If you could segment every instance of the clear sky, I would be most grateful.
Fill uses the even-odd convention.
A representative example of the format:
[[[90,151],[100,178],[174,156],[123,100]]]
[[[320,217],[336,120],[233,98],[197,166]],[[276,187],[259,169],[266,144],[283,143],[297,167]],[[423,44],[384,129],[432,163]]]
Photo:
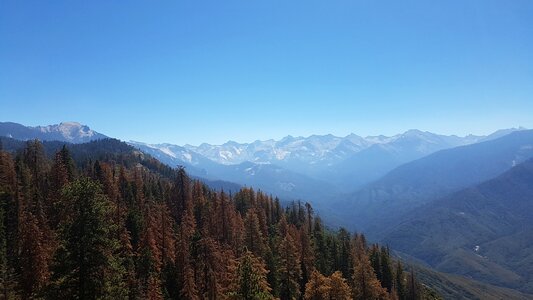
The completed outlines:
[[[79,121],[102,133],[126,140],[199,144],[203,142],[220,143],[230,140],[246,142],[258,139],[279,138],[286,135],[335,134],[394,134],[413,128],[448,134],[487,133],[502,128],[521,126],[533,128],[533,0],[500,0],[382,1],[378,0],[316,1],[259,0],[225,1],[178,0],[166,1],[20,1],[2,0],[0,4],[0,121],[12,121],[30,125],[56,124],[62,121]]]

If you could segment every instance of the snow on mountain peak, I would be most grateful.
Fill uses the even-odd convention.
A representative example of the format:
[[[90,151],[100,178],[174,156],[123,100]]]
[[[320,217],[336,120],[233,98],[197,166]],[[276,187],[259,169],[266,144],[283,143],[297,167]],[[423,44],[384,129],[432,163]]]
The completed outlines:
[[[84,143],[93,140],[107,138],[106,136],[95,131],[84,125],[77,122],[70,121],[68,122],[62,122],[58,124],[42,126],[24,126],[24,125],[12,122],[0,122],[0,135],[5,136],[10,136],[16,139],[23,140],[29,140],[36,139],[44,141],[58,141],[74,143]]]
[[[415,129],[411,129],[403,133],[392,136],[383,135],[362,137],[352,133],[344,137],[339,137],[331,134],[321,135],[313,135],[306,137],[300,136],[296,137],[289,135],[279,140],[256,140],[250,143],[239,143],[231,140],[219,145],[214,145],[203,143],[197,146],[187,144],[183,146],[175,146],[163,144],[149,145],[149,147],[158,149],[169,156],[194,164],[200,157],[224,165],[236,165],[246,162],[252,162],[258,164],[274,164],[291,168],[301,164],[318,167],[336,164],[374,145],[388,151],[398,152],[402,149],[411,149],[420,153],[429,153],[446,148],[469,144],[479,141],[481,137],[468,136],[463,137],[439,135]]]
[[[62,122],[58,124],[43,126],[38,126],[33,128],[36,130],[44,134],[49,134],[55,137],[60,136],[60,138],[70,142],[86,142],[96,138],[102,138],[106,137],[102,135],[89,128],[89,127],[78,122],[72,121],[68,121],[66,122]]]
[[[327,164],[335,163],[375,144],[388,145],[397,141],[403,143],[411,141],[418,144],[425,153],[424,145],[442,142],[442,136],[414,129],[391,137],[385,136],[369,136],[364,138],[353,133],[344,137],[338,137],[331,134],[323,135],[313,135],[306,137],[296,137],[289,135],[277,141],[273,140],[262,141],[258,140],[251,143],[240,143],[233,141],[229,141],[221,145],[212,145],[205,143],[198,146],[185,145],[185,148],[216,162],[226,165],[237,164],[247,161],[263,163],[279,163],[283,164],[293,162],[316,164],[320,163]],[[471,142],[460,142],[461,138],[456,138],[448,143],[466,144]]]

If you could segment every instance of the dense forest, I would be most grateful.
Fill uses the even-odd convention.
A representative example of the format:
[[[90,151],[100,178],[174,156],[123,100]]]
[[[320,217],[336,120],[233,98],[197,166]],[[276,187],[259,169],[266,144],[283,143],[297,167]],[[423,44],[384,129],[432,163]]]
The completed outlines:
[[[308,203],[295,202],[282,204],[278,199],[249,187],[232,194],[211,190],[201,182],[190,178],[183,168],[171,169],[115,140],[103,140],[86,144],[47,147],[38,141],[30,141],[18,150],[0,151],[0,299],[401,299],[423,299],[436,298],[431,291],[418,282],[413,272],[407,272],[399,261],[394,259],[387,247],[367,243],[363,234],[353,234],[342,228],[337,231],[328,230]]]

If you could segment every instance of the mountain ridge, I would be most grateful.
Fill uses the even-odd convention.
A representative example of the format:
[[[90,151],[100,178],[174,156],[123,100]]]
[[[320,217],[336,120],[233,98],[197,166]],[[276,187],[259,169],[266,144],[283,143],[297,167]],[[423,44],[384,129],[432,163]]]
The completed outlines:
[[[182,146],[168,143],[152,144],[130,141],[130,144],[135,145],[172,164],[183,163],[207,172],[214,167],[213,163],[224,165],[238,165],[247,161],[259,164],[273,164],[292,172],[303,174],[311,178],[329,183],[338,190],[347,192],[379,178],[399,165],[409,162],[440,150],[471,144],[493,138],[494,133],[488,136],[480,136],[468,135],[461,137],[454,135],[441,135],[414,129],[390,137],[382,136],[369,136],[365,138],[352,133],[344,137],[338,137],[331,134],[323,135],[311,135],[307,137],[294,137],[289,135],[279,140],[270,139],[262,141],[258,140],[250,143],[241,143],[230,141],[220,145],[214,145],[203,143],[197,146],[186,144]],[[515,128],[503,130],[509,132],[522,129]]]
[[[409,218],[387,232],[381,240],[397,249],[424,261],[438,270],[472,277],[489,283],[516,289],[529,293],[533,292],[532,278],[530,270],[533,266],[533,255],[531,251],[533,247],[533,220],[530,215],[533,208],[533,158],[530,158],[497,177],[469,187],[439,199],[414,211]]]
[[[445,195],[453,192],[498,176],[519,163],[533,157],[533,130],[522,130],[494,139],[489,139],[483,142],[439,151],[427,156],[399,166],[381,178],[349,194],[345,194],[331,204],[331,207],[338,206],[349,208],[342,211],[350,211],[357,223],[350,225],[369,232],[369,235],[379,236],[380,228],[387,227],[383,224],[391,225],[400,220],[403,214],[407,213],[413,208],[432,200],[439,195]]]
[[[73,143],[83,143],[95,140],[108,138],[109,137],[93,130],[86,125],[83,125],[77,122],[68,121],[70,122],[62,122],[58,124],[42,126],[26,126],[18,123],[10,122],[0,122],[0,136],[4,136],[14,138],[20,140],[26,140],[37,139],[45,141],[50,141],[54,140]]]

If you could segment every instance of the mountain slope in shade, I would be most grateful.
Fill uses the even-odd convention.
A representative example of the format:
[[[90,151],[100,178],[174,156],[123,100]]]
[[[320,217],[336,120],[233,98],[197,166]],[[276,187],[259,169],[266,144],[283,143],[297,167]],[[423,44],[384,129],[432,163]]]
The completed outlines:
[[[333,211],[337,207],[342,207],[342,210],[337,210],[338,218],[345,221],[344,225],[367,230],[371,236],[379,236],[380,231],[399,222],[403,216],[419,206],[462,188],[496,177],[517,164],[533,157],[533,130],[524,130],[515,132],[499,138],[475,144],[440,151],[403,165],[395,169],[382,178],[364,187],[352,194],[342,196],[330,206]]]
[[[91,129],[87,126],[76,122],[64,122],[54,125],[31,127],[11,122],[0,122],[0,136],[10,137],[19,140],[25,140],[38,139],[44,141],[50,141],[54,140],[72,143],[85,143],[94,140],[107,138],[108,137]]]
[[[499,177],[460,191],[418,209],[404,222],[388,231],[382,240],[395,248],[427,263],[441,271],[463,275],[494,284],[533,293],[533,158],[514,167]]]
[[[494,300],[509,299],[518,300],[533,299],[533,295],[519,292],[515,290],[492,285],[461,276],[439,272],[419,265],[410,263],[408,267],[415,270],[417,277],[426,285],[436,292],[445,299],[471,299]]]

